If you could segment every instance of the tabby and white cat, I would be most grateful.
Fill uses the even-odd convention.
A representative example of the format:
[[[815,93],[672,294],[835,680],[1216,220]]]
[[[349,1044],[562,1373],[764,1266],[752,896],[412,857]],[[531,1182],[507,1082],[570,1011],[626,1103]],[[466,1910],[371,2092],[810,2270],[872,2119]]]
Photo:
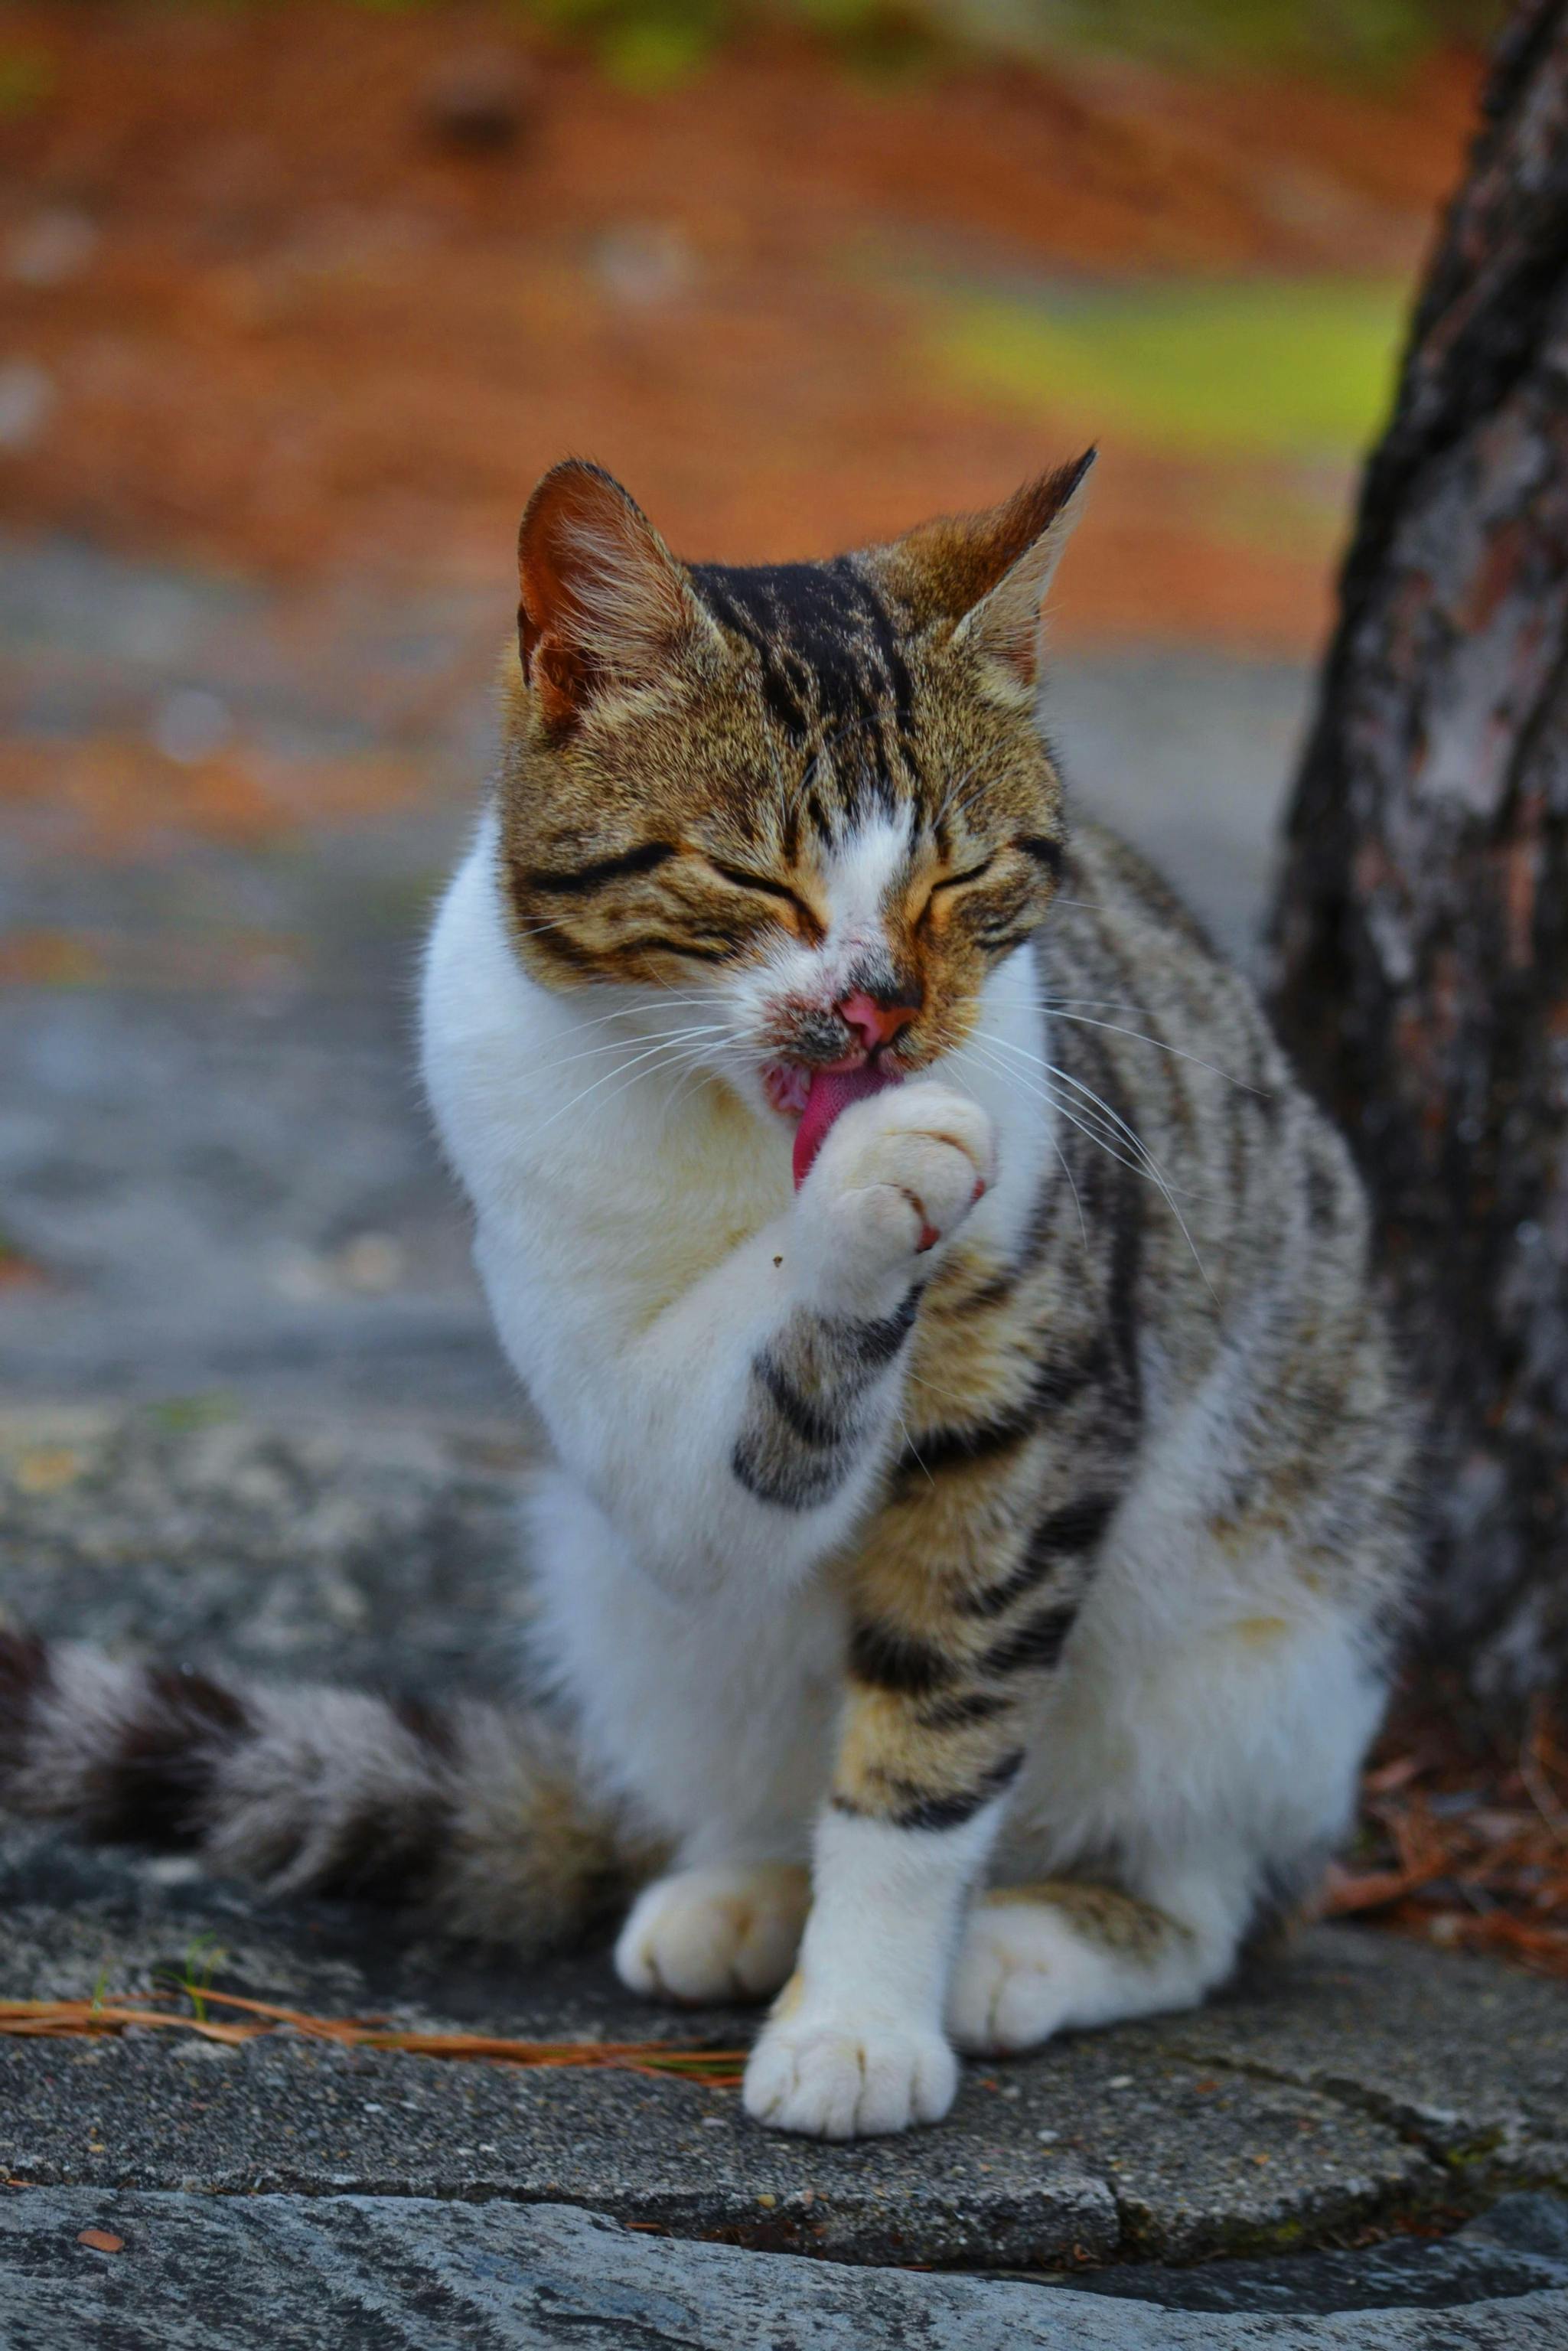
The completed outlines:
[[[0,1646],[0,1791],[102,1834],[172,1834],[278,1886],[413,1886],[449,1925],[519,1942],[581,1914],[618,1860],[654,1855],[615,1949],[627,1984],[684,2003],[777,1995],[745,2076],[749,2113],[783,2129],[841,2138],[936,2120],[956,2093],[955,2051],[1019,2051],[1058,2032],[1198,2001],[1264,1922],[1307,1894],[1350,1816],[1357,1766],[1378,1718],[1409,1549],[1410,1429],[1368,1277],[1364,1206],[1343,1145],[1295,1087],[1252,998],[1146,868],[1092,825],[1066,826],[1060,776],[1037,723],[1041,604],[1089,461],[1033,483],[997,509],[833,561],[752,569],[679,563],[613,479],[578,462],[546,475],[522,525],[520,627],[497,792],[436,921],[424,975],[423,1066],[442,1137],[475,1209],[477,1260],[503,1343],[554,1444],[531,1509],[538,1659],[564,1701],[567,1749],[539,1722],[459,1708],[447,1722],[364,1698],[237,1688],[16,1641]]]

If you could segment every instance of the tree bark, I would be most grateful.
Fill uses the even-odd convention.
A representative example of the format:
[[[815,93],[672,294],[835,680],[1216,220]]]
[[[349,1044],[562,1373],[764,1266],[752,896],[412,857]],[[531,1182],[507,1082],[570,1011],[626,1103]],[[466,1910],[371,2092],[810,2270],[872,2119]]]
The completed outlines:
[[[1540,0],[1518,9],[1495,61],[1469,176],[1449,211],[1417,308],[1392,423],[1367,470],[1333,640],[1291,812],[1273,937],[1276,1016],[1308,1081],[1343,1123],[1372,1187],[1387,1264],[1430,1415],[1431,1573],[1423,1632],[1427,1655],[1457,1668],[1483,1702],[1513,1708],[1531,1690],[1568,1684],[1568,5]]]

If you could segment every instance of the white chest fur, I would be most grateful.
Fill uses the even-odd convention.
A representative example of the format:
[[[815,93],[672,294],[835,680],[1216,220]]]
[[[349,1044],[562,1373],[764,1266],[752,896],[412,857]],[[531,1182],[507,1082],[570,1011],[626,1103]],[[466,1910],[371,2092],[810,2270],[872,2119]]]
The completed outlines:
[[[700,1071],[701,1032],[712,1017],[699,999],[667,1010],[654,1000],[606,1012],[607,989],[559,996],[530,980],[518,966],[497,899],[493,829],[486,823],[450,887],[432,934],[424,974],[422,1031],[423,1079],[442,1140],[476,1209],[477,1261],[506,1350],[549,1423],[553,1386],[576,1383],[727,1257],[740,1240],[786,1212],[791,1196],[788,1132]],[[984,1104],[1000,1132],[1000,1178],[975,1224],[999,1238],[1022,1228],[1049,1144],[1050,1115],[1037,1092],[998,1072],[999,1056],[957,1056],[942,1071]],[[1038,1050],[1040,1016],[1028,983],[1027,951],[996,976],[984,1025],[993,1035],[1015,1032]]]

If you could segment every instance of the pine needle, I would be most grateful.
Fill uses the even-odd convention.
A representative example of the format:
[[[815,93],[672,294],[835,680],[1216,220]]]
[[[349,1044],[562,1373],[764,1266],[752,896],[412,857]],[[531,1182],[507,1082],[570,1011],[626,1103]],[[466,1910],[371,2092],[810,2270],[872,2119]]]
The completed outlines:
[[[389,2051],[456,2061],[481,2061],[525,2067],[625,2071],[691,2080],[710,2087],[735,2088],[740,2081],[746,2053],[664,2043],[538,2042],[476,2033],[404,2031],[375,2019],[330,2018],[223,1992],[205,1985],[183,1987],[186,1998],[243,2011],[257,2022],[220,2022],[166,2004],[155,1994],[143,2005],[97,1996],[90,1999],[0,2001],[0,2036],[55,2038],[114,2038],[132,2028],[174,2031],[234,2046],[285,2032],[348,2047]]]

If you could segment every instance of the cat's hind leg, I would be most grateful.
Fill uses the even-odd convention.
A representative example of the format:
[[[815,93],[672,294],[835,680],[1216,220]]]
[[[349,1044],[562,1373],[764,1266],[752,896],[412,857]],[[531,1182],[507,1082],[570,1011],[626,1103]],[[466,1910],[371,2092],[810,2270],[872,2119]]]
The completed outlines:
[[[711,1865],[677,1870],[648,1886],[635,1902],[615,1946],[615,1966],[623,1983],[644,1995],[691,2004],[765,1999],[780,1990],[793,1968],[810,1902],[810,1876],[805,1867],[780,1862]]]
[[[998,2053],[1033,2048],[1062,2030],[1089,2028],[1196,2005],[1229,1975],[1254,1907],[1220,1883],[1190,1876],[1163,1887],[1157,1903],[1109,1886],[1068,1878],[989,1889],[973,1905],[949,1990],[946,2026],[956,2046],[970,2053]]]

